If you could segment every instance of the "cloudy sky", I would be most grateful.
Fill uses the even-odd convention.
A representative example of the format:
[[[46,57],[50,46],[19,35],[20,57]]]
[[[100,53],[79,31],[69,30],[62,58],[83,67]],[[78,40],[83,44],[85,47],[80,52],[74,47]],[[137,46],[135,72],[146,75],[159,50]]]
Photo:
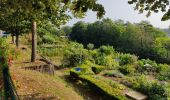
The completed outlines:
[[[99,4],[100,3],[105,7],[106,13],[104,17],[105,18],[110,18],[114,20],[123,19],[121,20],[128,21],[133,23],[135,22],[139,22],[143,20],[147,20],[148,21],[153,25],[156,27],[164,28],[168,28],[170,25],[170,20],[168,21],[161,21],[161,16],[164,14],[162,13],[157,14],[153,13],[152,14],[148,19],[145,15],[146,14],[139,14],[138,11],[134,11],[133,7],[135,6],[131,5],[130,5],[126,2],[129,0],[98,0]],[[96,18],[96,14],[93,12],[89,11],[87,14],[87,16],[83,19],[75,19],[75,18],[70,21],[69,21],[67,25],[71,26],[78,21],[93,22],[97,20]]]

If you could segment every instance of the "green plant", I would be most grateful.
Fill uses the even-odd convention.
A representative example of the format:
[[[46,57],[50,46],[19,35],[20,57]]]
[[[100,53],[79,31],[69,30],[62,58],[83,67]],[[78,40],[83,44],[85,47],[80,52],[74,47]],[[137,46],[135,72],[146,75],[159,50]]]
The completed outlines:
[[[120,72],[116,70],[109,70],[111,71],[107,71],[103,74],[106,76],[113,77],[121,78],[125,76]]]
[[[138,58],[134,55],[126,54],[122,54],[120,57],[120,62],[119,62],[121,66],[124,65],[128,64],[132,64],[137,61]]]
[[[124,65],[119,67],[119,71],[126,75],[131,74],[133,74],[134,73],[136,69],[135,65],[133,65],[127,64],[129,65]]]
[[[122,86],[118,85],[118,83],[108,82],[101,80],[99,79],[101,78],[92,77],[94,76],[85,75],[81,75],[79,76],[80,80],[87,82],[90,87],[90,89],[92,89],[96,92],[103,95],[103,98],[104,96],[106,100],[127,100],[127,99],[124,95],[123,97],[123,93]]]
[[[94,48],[94,44],[89,43],[87,46],[88,49],[91,50]]]
[[[76,78],[80,75],[93,75],[94,73],[91,69],[91,63],[90,62],[86,62],[86,63],[80,65],[71,69],[70,72],[70,76],[74,77],[75,78]]]
[[[102,46],[98,49],[99,53],[103,54],[101,55],[107,55],[105,56],[110,55],[115,52],[114,48],[111,46]]]
[[[106,69],[106,67],[97,65],[92,67],[92,71],[96,74],[100,73],[101,72]]]
[[[45,34],[42,38],[42,43],[55,43],[55,39],[52,35],[48,34],[46,36]]]
[[[64,58],[62,62],[63,62],[63,66],[66,67],[75,67],[85,62],[85,61],[90,59],[90,55],[87,53],[89,53],[88,50],[84,49],[83,46],[77,43],[72,43],[74,44],[69,44],[71,45],[67,48],[66,49],[64,54]]]
[[[161,68],[159,67],[158,66],[156,62],[154,61],[152,61],[148,59],[143,59],[138,61],[138,64],[137,68],[138,72],[147,74],[148,73],[153,72],[151,73],[159,71]]]
[[[148,95],[148,100],[167,100],[168,96],[169,93],[168,93],[166,85],[162,85],[164,84],[157,82],[159,81],[153,80],[148,80],[148,78],[146,76],[142,75],[135,77],[132,78],[132,76],[129,80],[129,82],[133,83],[132,84],[132,88],[141,92],[147,95]]]

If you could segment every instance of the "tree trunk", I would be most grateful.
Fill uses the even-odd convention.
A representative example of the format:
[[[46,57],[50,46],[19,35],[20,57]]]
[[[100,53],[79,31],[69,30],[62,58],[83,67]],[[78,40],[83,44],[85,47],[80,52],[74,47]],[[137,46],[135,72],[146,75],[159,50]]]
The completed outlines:
[[[12,39],[12,43],[14,44],[15,42],[14,35],[13,34],[11,35]]]
[[[20,35],[16,34],[16,41],[15,41],[17,49],[19,46],[19,36]]]
[[[37,30],[36,32],[37,28],[37,25],[35,21],[33,21],[32,24],[32,51],[31,58],[31,62],[35,62],[36,60],[36,54],[37,40]]]

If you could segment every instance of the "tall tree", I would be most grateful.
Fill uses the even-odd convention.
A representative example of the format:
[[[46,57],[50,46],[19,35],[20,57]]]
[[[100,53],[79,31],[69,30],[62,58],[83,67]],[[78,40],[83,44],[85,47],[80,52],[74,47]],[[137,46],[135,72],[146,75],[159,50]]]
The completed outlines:
[[[59,26],[67,22],[70,17],[69,10],[74,16],[75,17],[83,17],[88,10],[96,11],[97,13],[98,18],[101,18],[104,14],[105,12],[103,6],[97,3],[97,0],[17,0],[13,1],[9,0],[1,0],[0,3],[0,8],[5,7],[9,7],[7,8],[11,10],[11,12],[15,12],[19,11],[20,14],[22,14],[22,18],[23,18],[32,22],[32,49],[31,60],[33,63],[36,59],[36,36],[37,32],[36,30],[38,22],[42,20],[46,20],[49,21],[57,26]],[[5,14],[4,10],[1,10],[0,12],[2,16],[3,15]]]

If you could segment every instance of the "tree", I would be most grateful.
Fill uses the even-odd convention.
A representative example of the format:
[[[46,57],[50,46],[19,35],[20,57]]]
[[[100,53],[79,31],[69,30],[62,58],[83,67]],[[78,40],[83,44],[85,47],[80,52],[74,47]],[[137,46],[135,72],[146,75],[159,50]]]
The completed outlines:
[[[60,29],[64,31],[66,36],[68,36],[71,32],[72,30],[70,26],[65,26]]]
[[[27,20],[24,20],[21,15],[17,12],[13,12],[15,13],[6,13],[5,15],[1,16],[0,17],[0,21],[1,25],[0,23],[0,28],[9,33],[11,33],[13,44],[14,42],[14,36],[16,36],[16,41],[15,41],[17,49],[19,46],[19,35],[23,33],[25,33],[29,31],[29,23],[31,23]]]
[[[36,59],[36,44],[37,46],[36,39],[36,30],[38,22],[42,20],[46,20],[51,22],[52,23],[57,26],[59,26],[65,23],[70,19],[70,14],[69,16],[68,11],[71,11],[74,16],[77,17],[83,17],[88,10],[96,11],[97,13],[98,18],[101,18],[105,13],[103,6],[97,3],[97,0],[49,0],[51,1],[43,0],[17,0],[13,1],[9,0],[1,0],[0,3],[0,8],[3,8],[0,12],[1,16],[7,13],[6,11],[3,7],[8,8],[11,12],[15,12],[19,11],[19,13],[23,16],[21,17],[32,22],[32,49],[31,60],[33,63]]]
[[[162,18],[163,21],[168,20],[170,19],[170,8],[168,8],[169,6],[169,0],[129,0],[128,3],[131,4],[135,4],[135,10],[139,10],[140,13],[144,13],[142,12],[147,11],[147,16],[150,16],[152,12],[156,13],[161,12],[165,12],[165,13]]]

